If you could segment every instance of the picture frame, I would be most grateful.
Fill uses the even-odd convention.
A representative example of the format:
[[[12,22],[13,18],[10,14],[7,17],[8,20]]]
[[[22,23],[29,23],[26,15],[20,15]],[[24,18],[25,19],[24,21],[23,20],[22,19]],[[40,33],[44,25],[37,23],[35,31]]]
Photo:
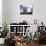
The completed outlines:
[[[26,6],[20,5],[20,14],[33,14],[33,7],[31,6]]]

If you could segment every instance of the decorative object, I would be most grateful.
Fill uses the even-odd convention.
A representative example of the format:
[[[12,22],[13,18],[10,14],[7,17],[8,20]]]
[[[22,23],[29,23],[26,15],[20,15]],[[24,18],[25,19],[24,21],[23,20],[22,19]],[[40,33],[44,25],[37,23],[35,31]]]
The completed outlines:
[[[32,14],[33,12],[33,7],[31,6],[26,6],[20,5],[20,14]]]
[[[35,19],[34,22],[34,24],[37,24],[37,19]]]
[[[27,27],[26,32],[26,37],[28,40],[32,39],[32,32],[30,32],[30,27]]]
[[[7,24],[5,22],[3,26],[3,32],[2,30],[0,38],[6,38],[7,36],[8,29],[7,28]]]
[[[0,38],[0,44],[4,44],[5,38]]]
[[[0,31],[0,44],[4,44],[4,41],[7,36],[8,31],[6,22],[4,25],[3,23],[3,31]]]

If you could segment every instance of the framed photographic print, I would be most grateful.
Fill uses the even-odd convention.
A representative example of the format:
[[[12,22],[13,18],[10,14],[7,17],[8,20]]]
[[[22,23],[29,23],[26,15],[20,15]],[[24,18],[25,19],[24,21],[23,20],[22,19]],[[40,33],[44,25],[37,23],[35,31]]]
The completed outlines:
[[[33,7],[31,6],[26,6],[20,5],[20,14],[32,14],[33,12]]]

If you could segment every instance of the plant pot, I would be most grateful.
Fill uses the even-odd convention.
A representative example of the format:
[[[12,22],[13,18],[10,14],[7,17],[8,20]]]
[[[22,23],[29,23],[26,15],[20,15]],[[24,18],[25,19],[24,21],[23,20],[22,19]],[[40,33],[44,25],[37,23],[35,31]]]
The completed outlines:
[[[4,42],[5,38],[0,38],[0,44],[4,44]]]

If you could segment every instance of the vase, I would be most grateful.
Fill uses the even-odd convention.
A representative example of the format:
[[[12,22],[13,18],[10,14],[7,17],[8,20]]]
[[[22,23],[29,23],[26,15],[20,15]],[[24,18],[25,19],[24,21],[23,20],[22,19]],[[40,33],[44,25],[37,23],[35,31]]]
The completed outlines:
[[[4,44],[5,38],[0,38],[0,44]]]

